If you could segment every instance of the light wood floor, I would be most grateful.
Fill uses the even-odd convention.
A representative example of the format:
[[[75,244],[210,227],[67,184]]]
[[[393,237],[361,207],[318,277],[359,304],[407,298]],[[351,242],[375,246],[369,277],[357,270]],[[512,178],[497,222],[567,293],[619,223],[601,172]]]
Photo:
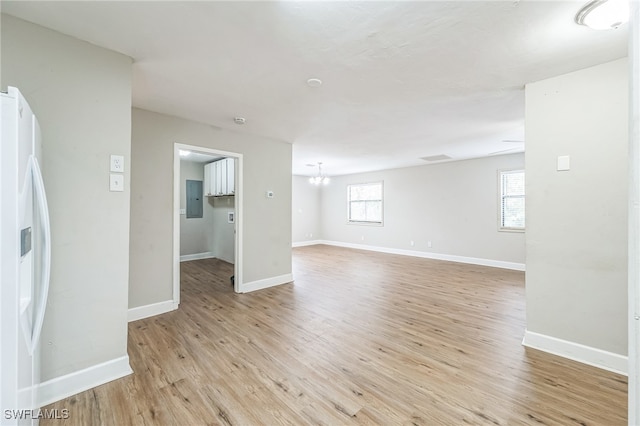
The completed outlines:
[[[172,425],[222,424],[241,425],[314,424],[337,425],[362,424],[391,425],[626,425],[627,378],[521,346],[525,326],[524,275],[520,272],[324,246],[294,248],[294,283],[247,294],[235,295],[230,285],[231,265],[213,259],[182,263],[182,302],[178,311],[129,324],[129,354],[134,374],[46,407],[71,410],[69,420],[42,421],[42,425]]]

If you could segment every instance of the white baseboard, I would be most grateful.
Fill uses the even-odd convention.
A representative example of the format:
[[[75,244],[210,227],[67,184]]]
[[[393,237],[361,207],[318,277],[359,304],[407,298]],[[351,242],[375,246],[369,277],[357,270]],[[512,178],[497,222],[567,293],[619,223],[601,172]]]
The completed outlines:
[[[275,286],[292,282],[293,278],[292,274],[286,274],[284,275],[278,276],[242,284],[239,290],[240,293],[245,293],[267,288]]]
[[[223,261],[232,265],[235,265],[235,260],[233,258],[229,258],[218,256],[217,259]]]
[[[556,355],[599,368],[623,375],[627,375],[628,369],[628,357],[577,343],[526,330],[522,343],[524,346],[539,350]]]
[[[313,245],[322,244],[322,241],[320,240],[311,240],[307,241],[295,242],[292,243],[292,247],[300,247],[309,246]]]
[[[123,377],[133,373],[129,363],[129,356],[124,356],[88,368],[44,382],[37,386],[36,391],[36,401],[38,401],[38,406],[41,407],[98,386]]]
[[[173,300],[169,300],[148,305],[128,309],[128,322],[134,321],[169,312],[177,309],[178,305]]]
[[[181,255],[180,258],[180,262],[194,260],[204,259],[211,258],[215,258],[213,252],[204,252],[202,253],[198,253],[185,255]]]
[[[317,240],[314,244],[322,244],[341,247],[372,251],[393,254],[424,258],[470,264],[486,266],[519,271],[525,271],[525,263],[520,263],[503,261],[444,254],[411,250],[399,249],[358,244],[323,240]]]

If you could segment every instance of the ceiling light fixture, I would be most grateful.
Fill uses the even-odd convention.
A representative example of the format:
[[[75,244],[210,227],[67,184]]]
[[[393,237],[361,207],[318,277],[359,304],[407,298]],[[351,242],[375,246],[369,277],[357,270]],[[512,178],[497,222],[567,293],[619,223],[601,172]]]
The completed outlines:
[[[307,80],[307,84],[309,87],[316,88],[322,85],[322,81],[320,79],[316,78],[311,78]]]
[[[575,22],[580,25],[584,25],[595,30],[600,30],[615,29],[629,21],[629,4],[628,0],[593,0],[586,4],[575,16]]]
[[[313,177],[310,177],[309,182],[313,184],[318,185],[322,184],[326,185],[329,183],[330,179],[329,177],[325,176],[322,175],[322,171],[321,166],[322,166],[322,162],[318,162],[318,172],[317,176]]]
[[[237,116],[239,117],[234,117],[234,122],[239,125],[242,125],[246,123],[246,119],[243,117],[241,117]]]
[[[182,157],[186,157],[190,155],[191,153],[190,151],[186,150],[179,150],[179,155]]]

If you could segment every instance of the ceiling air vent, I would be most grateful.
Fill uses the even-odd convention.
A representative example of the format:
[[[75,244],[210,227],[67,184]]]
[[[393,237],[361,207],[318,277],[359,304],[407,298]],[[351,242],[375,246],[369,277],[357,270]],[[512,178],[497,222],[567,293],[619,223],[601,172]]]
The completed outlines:
[[[453,158],[447,155],[441,154],[442,155],[438,155],[423,157],[421,157],[422,160],[430,162],[440,161],[449,160]]]

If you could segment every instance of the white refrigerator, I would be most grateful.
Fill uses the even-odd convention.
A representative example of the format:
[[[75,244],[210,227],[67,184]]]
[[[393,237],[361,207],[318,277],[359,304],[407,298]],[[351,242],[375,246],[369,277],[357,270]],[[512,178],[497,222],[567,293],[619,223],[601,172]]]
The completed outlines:
[[[51,251],[49,217],[46,197],[38,159],[41,154],[40,130],[38,122],[29,105],[18,89],[9,86],[7,93],[1,93],[0,156],[0,278],[0,391],[0,425],[32,425],[38,423],[38,386],[40,382],[40,337],[48,295]]]

